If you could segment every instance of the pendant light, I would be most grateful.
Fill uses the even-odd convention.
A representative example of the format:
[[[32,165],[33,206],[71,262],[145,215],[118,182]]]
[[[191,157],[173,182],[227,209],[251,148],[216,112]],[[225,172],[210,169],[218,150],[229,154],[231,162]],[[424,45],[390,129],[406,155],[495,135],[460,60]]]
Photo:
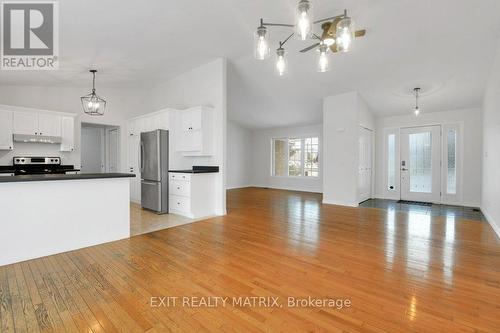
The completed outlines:
[[[326,72],[330,70],[329,61],[327,53],[329,48],[326,44],[321,44],[318,48],[319,55],[318,60],[318,64],[317,71],[320,72]]]
[[[88,72],[92,73],[93,79],[92,92],[85,96],[81,97],[81,101],[84,113],[91,115],[96,115],[101,116],[104,114],[106,106],[106,102],[103,98],[99,97],[96,93],[95,84],[95,75],[97,70],[93,69]]]
[[[414,111],[415,116],[419,116],[420,114],[419,104],[418,103],[419,95],[421,88],[416,87],[416,88],[413,89],[415,94],[416,101]]]
[[[270,55],[269,36],[267,28],[263,24],[262,18],[261,21],[261,25],[257,29],[254,35],[254,57],[259,60],[263,60],[267,59]]]
[[[276,69],[279,76],[283,76],[286,73],[287,69],[287,62],[285,56],[285,50],[280,46],[281,47],[277,49],[276,56]]]
[[[347,14],[347,10],[345,10],[343,18],[338,22],[337,27],[337,41],[336,39],[337,47],[337,52],[348,52],[352,44],[355,34],[354,24],[351,18]]]
[[[295,32],[298,39],[304,41],[308,39],[311,35],[313,31],[313,10],[312,5],[309,0],[301,0],[297,6],[295,22]]]

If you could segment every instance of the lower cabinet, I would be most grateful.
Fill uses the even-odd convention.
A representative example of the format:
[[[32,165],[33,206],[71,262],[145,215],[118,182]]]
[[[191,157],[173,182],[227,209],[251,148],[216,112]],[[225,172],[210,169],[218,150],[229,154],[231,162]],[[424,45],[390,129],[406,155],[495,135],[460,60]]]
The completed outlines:
[[[181,173],[169,173],[169,212],[184,216],[191,218],[200,218],[215,215],[215,202],[213,196],[207,195],[207,193],[211,193],[215,185],[215,173],[203,173],[199,174]]]

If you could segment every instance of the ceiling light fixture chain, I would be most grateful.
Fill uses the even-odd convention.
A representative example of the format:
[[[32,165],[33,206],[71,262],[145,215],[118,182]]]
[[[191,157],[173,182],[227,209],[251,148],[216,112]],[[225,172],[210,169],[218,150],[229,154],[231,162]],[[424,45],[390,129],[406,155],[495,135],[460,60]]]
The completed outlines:
[[[326,72],[329,68],[327,53],[346,52],[350,51],[353,39],[357,37],[365,36],[366,30],[355,31],[353,20],[349,17],[346,8],[342,14],[314,21],[313,18],[313,7],[310,0],[300,0],[296,8],[295,24],[265,22],[263,18],[260,19],[260,23],[254,35],[255,46],[254,53],[256,59],[261,60],[267,59],[270,55],[269,27],[286,27],[293,28],[296,30],[283,41],[279,41],[279,47],[276,51],[276,65],[279,76],[283,75],[286,69],[286,63],[284,46],[294,34],[299,40],[317,39],[319,42],[307,48],[299,51],[303,53],[316,48],[320,55],[318,62],[318,72]],[[323,31],[321,37],[314,33],[314,25],[322,23],[321,27]]]

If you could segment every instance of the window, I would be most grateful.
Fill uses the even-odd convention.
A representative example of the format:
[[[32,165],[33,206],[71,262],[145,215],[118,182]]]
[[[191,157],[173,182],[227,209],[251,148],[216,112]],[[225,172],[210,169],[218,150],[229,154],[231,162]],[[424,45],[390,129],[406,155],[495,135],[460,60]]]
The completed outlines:
[[[413,133],[409,135],[410,162],[410,166],[409,170],[410,174],[410,192],[425,193],[432,193],[432,136],[431,132]]]
[[[387,175],[388,179],[387,184],[389,190],[394,190],[396,186],[396,150],[395,141],[396,139],[395,134],[389,134],[388,136],[387,153],[387,170],[388,174]]]
[[[288,150],[289,154],[288,165],[288,176],[301,176],[302,172],[302,140],[299,138],[292,138],[288,140],[289,149]]]
[[[455,129],[449,129],[447,132],[447,171],[446,169],[447,175],[447,194],[456,194],[457,175],[456,162],[456,145],[457,137]]]
[[[278,176],[287,176],[287,141],[284,139],[273,139],[273,155],[274,159],[273,168],[273,175]]]
[[[305,163],[304,170],[304,176],[309,177],[319,177],[319,138],[315,137],[305,138],[304,143],[305,141],[305,155],[304,159]]]
[[[319,137],[292,137],[290,138],[277,138],[272,140],[273,155],[272,175],[277,176],[306,177],[319,177]]]

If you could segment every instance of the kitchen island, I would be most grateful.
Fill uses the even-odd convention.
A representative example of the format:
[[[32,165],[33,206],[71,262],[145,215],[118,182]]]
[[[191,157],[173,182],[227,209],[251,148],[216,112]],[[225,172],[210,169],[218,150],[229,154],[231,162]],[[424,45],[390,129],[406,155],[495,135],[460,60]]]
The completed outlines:
[[[108,174],[34,175],[0,177],[0,223],[1,227],[0,240],[0,266],[26,260],[77,249],[130,237],[130,226],[129,179],[133,174],[112,173]]]

